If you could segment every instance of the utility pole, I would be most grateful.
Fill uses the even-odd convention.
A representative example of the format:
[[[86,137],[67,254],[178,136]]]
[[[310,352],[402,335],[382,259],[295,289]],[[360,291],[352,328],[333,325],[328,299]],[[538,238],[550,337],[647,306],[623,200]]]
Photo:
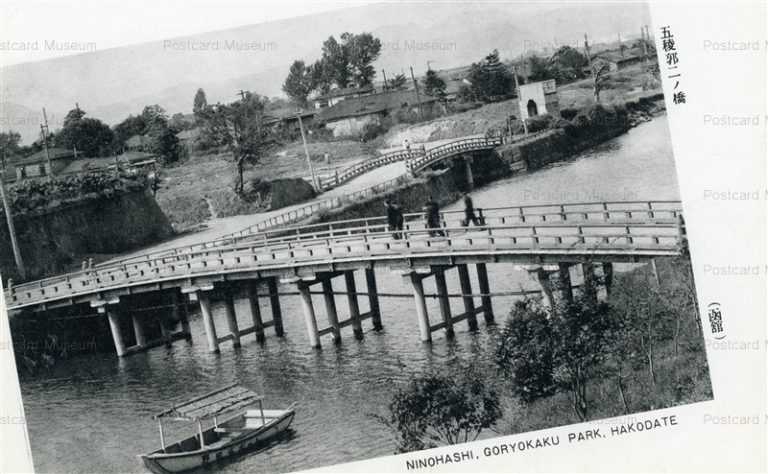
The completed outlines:
[[[5,190],[5,182],[4,184],[5,173],[3,172],[0,176],[0,193],[2,200],[10,237],[12,248],[17,269],[21,278],[26,279],[26,271],[23,262],[18,244],[10,206],[8,202]]]
[[[424,119],[422,107],[421,103],[420,98],[418,83],[416,80],[414,75],[412,65],[410,68],[410,72],[415,89],[416,98],[418,106],[419,114],[421,120],[423,121]]]
[[[388,83],[385,70],[383,68],[382,70],[384,85],[384,90],[388,90]]]
[[[513,67],[513,74],[518,100],[519,107],[522,121],[524,129],[524,133],[527,137],[528,131],[526,121],[523,114],[523,109],[524,105],[522,104],[522,100],[520,94],[519,84],[517,71],[517,67]],[[510,129],[510,136],[511,134],[511,127]]]
[[[300,112],[297,112],[297,117],[299,125],[304,149],[308,166],[311,176],[313,186],[317,191],[321,191],[319,187],[319,184],[313,167],[308,149],[305,132]]]
[[[585,33],[584,36],[584,45],[586,57],[587,57],[588,65],[591,74],[592,72],[592,64],[589,46],[587,33]]]
[[[620,55],[623,59],[624,55],[624,49],[622,45],[621,35],[620,32],[616,35],[618,35],[618,47],[619,49]]]
[[[49,129],[48,125],[46,112],[45,108],[42,109],[44,124],[41,124],[41,130],[43,145],[45,152],[48,168],[48,180],[51,181],[52,179],[53,172],[49,149],[48,148],[48,137]]]

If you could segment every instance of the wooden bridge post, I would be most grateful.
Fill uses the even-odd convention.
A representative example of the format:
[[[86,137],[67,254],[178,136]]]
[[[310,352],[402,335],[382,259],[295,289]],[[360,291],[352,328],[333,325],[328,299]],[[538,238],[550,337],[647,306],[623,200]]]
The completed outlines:
[[[355,279],[354,271],[345,271],[344,273],[350,317],[354,336],[358,340],[363,338],[363,332],[361,324],[359,306],[357,298]]]
[[[315,313],[311,296],[309,284],[300,281],[296,284],[300,293],[305,318],[305,322],[308,333],[311,348],[320,348],[321,346]]]
[[[462,161],[464,162],[466,179],[467,183],[467,187],[468,191],[472,191],[474,188],[474,184],[473,173],[471,168],[472,158],[472,154],[465,154]]]
[[[146,338],[144,325],[144,321],[136,314],[131,314],[132,325],[137,346],[142,347],[146,346]]]
[[[321,284],[323,292],[326,313],[329,325],[332,329],[332,335],[334,344],[338,345],[341,344],[341,336],[337,310],[332,284],[331,276],[326,278],[322,279]]]
[[[444,270],[437,270],[434,274],[441,315],[443,321],[445,325],[446,337],[451,340],[455,335],[452,319],[449,299],[448,296],[446,280]]]
[[[109,305],[97,308],[99,312],[106,312],[113,340],[118,357],[122,357],[126,355],[126,347],[121,330],[120,321],[120,312],[116,305]]]
[[[211,309],[210,299],[208,295],[205,291],[197,290],[196,295],[200,308],[204,324],[209,351],[213,353],[219,353],[219,345],[217,337],[215,325]]]
[[[606,294],[606,299],[610,298],[613,280],[613,264],[610,262],[606,262],[602,264],[604,283]]]
[[[284,329],[282,319],[282,315],[280,303],[277,286],[277,276],[272,278],[268,279],[268,289],[270,297],[270,303],[274,325],[276,335],[279,337],[284,337]]]
[[[414,272],[409,274],[411,283],[413,290],[414,299],[416,307],[416,313],[419,325],[420,335],[422,342],[431,342],[431,333],[423,286],[422,277],[416,273]]]
[[[366,268],[365,270],[366,282],[372,321],[374,330],[382,330],[381,315],[378,294],[374,268]]]
[[[495,323],[495,318],[492,306],[492,298],[490,295],[490,290],[486,264],[484,263],[476,263],[476,269],[478,277],[478,284],[480,292],[484,295],[487,295],[481,297],[481,301],[483,308],[484,319],[487,325]]]
[[[236,314],[234,300],[231,289],[226,288],[224,298],[225,314],[227,321],[229,331],[233,339],[233,347],[237,348],[241,347],[240,334]]]
[[[570,265],[567,263],[558,263],[559,270],[558,271],[559,283],[562,300],[569,303],[573,302],[573,294],[572,283],[570,275]]]
[[[553,310],[555,309],[555,302],[552,290],[551,281],[550,281],[548,272],[541,267],[539,267],[532,271],[535,275],[542,289],[543,303],[548,307]]]
[[[189,310],[187,302],[187,297],[180,292],[180,290],[175,291],[176,299],[176,303],[180,308],[180,318],[182,331],[185,333],[187,341],[192,339],[189,321]]]
[[[247,298],[254,329],[254,331],[257,342],[261,343],[265,342],[265,337],[262,317],[257,294],[257,282],[254,280],[249,280],[246,287]],[[278,307],[278,313],[279,311],[279,305]]]
[[[459,277],[460,285],[464,307],[467,314],[468,327],[470,331],[476,331],[478,327],[475,311],[474,298],[471,296],[472,292],[472,287],[467,265],[465,264],[457,265]]]
[[[595,282],[594,267],[593,262],[582,262],[583,284],[583,294],[588,298],[592,300],[596,300],[597,294],[597,290]]]

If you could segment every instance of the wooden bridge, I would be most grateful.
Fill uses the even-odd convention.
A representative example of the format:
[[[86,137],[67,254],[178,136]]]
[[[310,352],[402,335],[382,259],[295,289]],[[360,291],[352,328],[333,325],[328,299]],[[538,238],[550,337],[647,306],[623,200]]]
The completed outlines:
[[[30,311],[49,311],[77,305],[87,306],[108,317],[117,353],[121,356],[190,335],[186,315],[187,301],[199,304],[210,350],[217,352],[221,343],[228,341],[239,347],[241,337],[252,333],[263,341],[265,328],[272,326],[279,337],[283,332],[278,283],[294,285],[300,294],[310,345],[319,348],[322,335],[331,334],[335,343],[341,342],[341,329],[350,325],[356,337],[362,337],[362,321],[371,319],[374,328],[382,328],[381,310],[376,283],[376,271],[386,270],[401,275],[412,290],[421,341],[430,341],[432,331],[441,330],[452,336],[454,324],[467,319],[470,329],[477,329],[476,315],[483,314],[487,323],[493,323],[492,295],[485,265],[500,262],[528,265],[538,278],[546,301],[551,304],[554,298],[549,273],[558,273],[561,291],[571,295],[570,266],[583,265],[586,285],[595,265],[600,265],[608,286],[613,262],[640,262],[680,254],[686,243],[680,203],[673,201],[558,204],[484,209],[480,211],[481,227],[462,227],[463,211],[443,212],[441,228],[428,229],[419,213],[406,215],[406,227],[393,235],[383,217],[341,221],[258,232],[235,239],[229,244],[122,262],[9,287],[5,301],[18,318]],[[162,340],[147,341],[144,332],[145,318],[140,317],[142,301],[163,300],[181,324],[181,332],[168,332],[161,324]],[[451,313],[444,273],[454,268],[458,271],[464,310],[456,316]],[[431,325],[426,309],[423,280],[434,276],[440,302],[441,322]],[[344,279],[350,318],[339,322],[331,280],[339,277]],[[321,285],[328,326],[320,329],[311,297],[313,285]],[[222,300],[229,333],[219,338],[210,300]],[[130,313],[136,344],[126,348],[122,319]],[[254,325],[239,329],[235,307],[247,308]],[[258,302],[260,296],[270,299],[272,319],[264,322]],[[364,272],[367,292],[357,292],[354,272]],[[479,293],[473,293],[469,265],[475,265]],[[362,313],[358,298],[368,297],[368,311]],[[481,305],[475,306],[475,297],[480,297]]]
[[[402,149],[389,152],[368,160],[363,161],[319,180],[319,186],[322,191],[336,187],[379,167],[398,162],[403,161],[409,173],[414,174],[438,162],[452,157],[474,152],[491,150],[503,144],[503,137],[468,137],[455,139],[431,149],[415,146],[408,150]]]

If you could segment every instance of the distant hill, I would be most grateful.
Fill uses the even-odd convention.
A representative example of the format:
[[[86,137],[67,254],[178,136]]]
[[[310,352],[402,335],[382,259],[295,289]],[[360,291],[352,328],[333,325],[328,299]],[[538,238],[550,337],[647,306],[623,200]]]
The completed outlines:
[[[240,88],[271,96],[282,95],[281,87],[291,61],[299,58],[312,61],[318,58],[322,41],[330,35],[338,36],[342,31],[371,32],[384,43],[383,52],[376,64],[378,80],[383,69],[392,74],[406,72],[412,65],[416,74],[422,74],[430,60],[432,68],[442,69],[466,65],[479,60],[493,48],[498,48],[503,59],[509,59],[529,50],[550,50],[562,44],[581,45],[586,31],[592,41],[613,41],[619,32],[625,37],[639,34],[640,25],[651,23],[646,4],[578,4],[563,6],[555,4],[419,4],[379,4],[196,35],[128,46],[50,60],[9,66],[0,69],[0,128],[18,130],[27,144],[39,135],[40,108],[46,106],[53,131],[76,102],[92,116],[114,125],[131,113],[136,114],[147,104],[161,104],[170,114],[190,112],[194,94],[198,87],[204,88],[210,102],[234,100]]]

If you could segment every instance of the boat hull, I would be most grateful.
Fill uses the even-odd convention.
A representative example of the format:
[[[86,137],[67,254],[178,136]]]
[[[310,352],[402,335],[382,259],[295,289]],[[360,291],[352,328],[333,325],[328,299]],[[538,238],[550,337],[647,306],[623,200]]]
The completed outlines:
[[[140,456],[145,467],[157,474],[163,474],[184,472],[208,466],[237,456],[246,451],[262,445],[286,430],[292,422],[295,415],[295,411],[291,410],[280,417],[259,428],[236,437],[221,446],[208,447],[200,450],[176,453],[166,453],[159,451]]]

